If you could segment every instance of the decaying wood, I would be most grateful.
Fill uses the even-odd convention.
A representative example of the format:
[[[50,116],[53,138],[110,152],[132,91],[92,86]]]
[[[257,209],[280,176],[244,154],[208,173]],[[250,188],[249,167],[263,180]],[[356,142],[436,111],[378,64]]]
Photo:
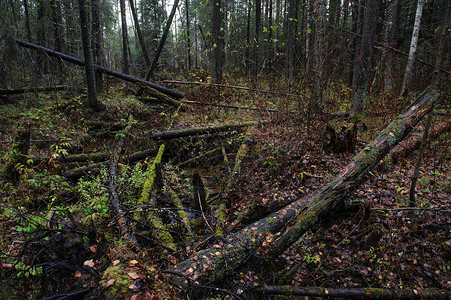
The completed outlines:
[[[193,175],[192,181],[193,191],[193,205],[194,209],[195,209],[202,212],[207,212],[211,211],[207,203],[209,193],[200,175],[196,172]]]
[[[202,127],[190,128],[178,130],[161,132],[155,133],[152,135],[152,139],[157,140],[161,140],[177,138],[198,135],[211,134],[220,132],[224,132],[232,130],[236,130],[243,127],[253,126],[261,124],[266,124],[268,121],[262,121],[260,122],[250,122],[238,124],[225,125],[221,125],[208,127]]]
[[[184,207],[182,202],[175,191],[171,188],[169,188],[168,192],[170,199],[171,197],[172,202],[177,209],[177,212],[183,223],[187,231],[187,240],[188,242],[192,239],[193,235],[192,229],[190,225],[190,221]]]
[[[224,190],[222,194],[226,196],[239,179],[241,171],[241,163],[243,159],[247,156],[249,148],[249,144],[251,143],[252,139],[252,135],[249,133],[247,133],[243,140],[243,141],[236,155],[235,159],[235,163]]]
[[[353,153],[355,150],[357,138],[357,124],[356,123],[350,128],[342,127],[341,130],[337,130],[329,124],[326,125],[325,134],[325,139],[323,145],[323,150],[327,153],[333,152],[336,153],[341,153],[348,152]]]
[[[120,72],[97,65],[94,65],[95,70],[104,73],[124,80],[133,83],[139,83],[148,86],[165,94],[172,97],[179,99],[184,97],[184,94],[174,90],[169,89],[165,87],[143,80],[137,78]],[[18,45],[35,50],[45,52],[47,55],[59,58],[66,61],[82,66],[85,66],[85,62],[82,60],[68,55],[60,52],[18,39],[14,38],[14,40]]]
[[[175,265],[171,270],[185,275],[202,283],[212,283],[221,279],[226,275],[245,263],[254,255],[257,249],[259,253],[264,253],[269,259],[276,257],[296,241],[322,217],[332,213],[335,209],[341,206],[343,202],[365,179],[366,174],[395,146],[406,137],[413,128],[431,109],[438,96],[436,92],[429,89],[418,98],[358,154],[354,158],[331,182],[322,188],[297,200],[285,207],[225,238],[219,248],[202,250],[197,252],[194,258],[190,258]],[[171,278],[182,286],[186,284],[188,280],[181,280],[179,276]],[[270,246],[262,247],[263,242]]]
[[[206,152],[202,154],[184,161],[177,165],[177,167],[180,167],[188,164],[188,165],[199,159],[213,154],[217,152],[220,152],[223,147],[219,147],[214,149],[213,149]]]
[[[107,165],[109,162],[104,161],[101,162],[69,170],[64,173],[64,176],[71,179],[76,179],[89,173],[99,169],[103,165]],[[144,151],[134,153],[129,157],[124,159],[125,162],[132,163],[142,160],[157,153],[157,149],[149,149]],[[92,158],[89,153],[85,155],[77,156],[77,162],[83,162],[85,158],[89,160],[88,158]],[[110,157],[104,153],[94,154],[95,155],[99,155],[95,158],[99,160],[102,156],[106,160]],[[64,157],[61,158],[64,160]]]
[[[350,299],[382,299],[386,300],[393,299],[450,299],[451,295],[451,291],[447,290],[431,289],[426,289],[422,290],[418,289],[394,289],[372,288],[335,288],[313,287],[300,288],[293,286],[286,285],[284,286],[269,286],[259,287],[250,291],[254,293],[272,295],[279,295],[319,297],[323,298],[334,297]]]
[[[166,93],[161,92],[154,88],[142,83],[138,82],[137,81],[137,85],[152,97],[159,100],[164,103],[174,107],[179,108],[180,106],[180,101],[174,99],[165,94]]]
[[[149,163],[147,173],[147,177],[144,183],[140,199],[138,201],[138,205],[149,205],[155,208],[157,207],[156,194],[156,185],[161,179],[161,164],[162,156],[166,145],[162,144],[159,149],[157,155],[153,161]],[[152,234],[156,240],[164,247],[174,251],[177,249],[175,244],[171,235],[167,230],[163,222],[158,215],[158,211],[150,210],[147,215],[146,220],[151,224],[153,229]]]
[[[236,86],[224,84],[209,83],[199,82],[175,81],[177,80],[164,80],[163,83],[171,84],[190,85],[212,86],[217,87],[221,87],[234,89],[238,89],[255,92],[262,93],[274,94],[288,96],[293,96],[297,97],[302,96],[306,96],[304,95],[295,94],[289,93],[280,92],[269,90],[264,90],[256,89],[245,87]]]
[[[415,136],[410,138],[405,146],[398,146],[388,155],[386,160],[391,164],[396,164],[400,158],[407,154],[411,153],[419,148],[421,144],[421,138]],[[438,124],[432,127],[429,133],[430,138],[435,138],[443,133],[451,131],[451,118],[447,118],[449,119],[444,120]]]
[[[52,87],[34,87],[36,88],[30,87],[31,88],[12,89],[0,90],[0,95],[11,95],[15,94],[32,93],[48,92],[59,91],[68,90],[72,88],[68,86],[54,86]]]
[[[279,112],[278,110],[274,109],[264,108],[252,107],[242,106],[230,105],[214,103],[203,102],[187,100],[182,100],[182,103],[185,104],[192,104],[208,106],[213,106],[227,108],[235,109],[250,110],[254,110],[272,112]]]

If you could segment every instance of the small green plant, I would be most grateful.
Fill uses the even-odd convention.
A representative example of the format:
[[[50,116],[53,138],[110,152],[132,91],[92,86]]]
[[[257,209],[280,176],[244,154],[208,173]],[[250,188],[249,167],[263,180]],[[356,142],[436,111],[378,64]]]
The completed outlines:
[[[321,259],[319,255],[311,256],[309,254],[305,254],[303,258],[303,262],[304,261],[308,263],[318,264],[321,260]]]

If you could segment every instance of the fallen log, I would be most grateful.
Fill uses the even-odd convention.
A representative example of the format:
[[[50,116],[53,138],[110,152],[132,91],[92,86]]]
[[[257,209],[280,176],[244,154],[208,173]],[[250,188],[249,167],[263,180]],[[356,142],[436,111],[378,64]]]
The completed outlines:
[[[241,106],[231,105],[204,102],[195,101],[187,100],[183,100],[182,103],[185,104],[194,104],[198,105],[211,106],[227,108],[235,109],[250,110],[266,111],[271,112],[279,112],[278,110],[274,109],[269,109],[254,107]]]
[[[209,134],[221,132],[225,132],[231,130],[235,130],[244,127],[252,126],[262,124],[262,125],[268,123],[267,121],[261,121],[257,122],[250,122],[238,124],[225,125],[221,125],[208,127],[204,127],[190,128],[178,130],[161,132],[155,133],[152,135],[152,139],[157,140],[161,140],[177,138],[191,136]]]
[[[110,156],[103,153],[97,154],[99,160],[102,155],[105,161],[93,164],[72,169],[65,172],[64,176],[71,179],[77,179],[87,174],[91,171],[91,172],[99,169],[103,165],[107,165],[109,161],[106,161]],[[125,159],[126,162],[131,163],[137,162],[157,153],[157,149],[149,149],[144,151],[133,153],[130,157]],[[84,156],[85,158],[89,158],[89,154]],[[80,156],[78,162],[82,162],[81,158]]]
[[[252,293],[271,295],[279,295],[319,297],[323,298],[328,297],[337,297],[349,299],[382,299],[386,300],[393,299],[393,300],[400,299],[450,299],[451,295],[451,290],[427,289],[422,290],[418,289],[401,289],[365,288],[335,288],[313,287],[300,288],[293,286],[286,285],[284,286],[269,286],[259,287],[249,291]]]
[[[150,96],[155,98],[166,104],[173,106],[177,108],[180,107],[180,101],[175,100],[170,97],[168,97],[165,93],[161,92],[156,89],[139,82],[136,84],[142,89],[147,92]]]
[[[148,86],[165,94],[175,98],[183,98],[184,94],[180,92],[173,90],[167,88],[147,81],[143,80],[137,78],[123,73],[94,64],[95,70],[104,73],[124,80],[133,83],[140,83],[146,86]],[[46,53],[47,55],[59,58],[66,61],[82,66],[85,66],[85,62],[82,60],[60,52],[50,49],[31,43],[27,42],[23,40],[14,38],[14,40],[18,45],[35,50],[42,51]]]
[[[404,147],[398,146],[389,154],[386,160],[390,165],[398,162],[399,158],[407,154],[411,153],[419,148],[421,144],[421,138],[415,136],[410,138],[407,143]],[[447,119],[432,127],[429,133],[430,138],[435,138],[443,133],[451,131],[451,119]]]
[[[214,283],[244,264],[256,253],[265,253],[269,259],[277,256],[293,243],[322,217],[333,212],[333,210],[341,206],[343,202],[364,180],[367,173],[395,146],[402,141],[418,122],[432,109],[432,105],[438,97],[438,93],[428,89],[390,124],[372,141],[326,186],[297,200],[285,207],[225,238],[218,248],[202,250],[197,252],[195,256],[179,263],[171,268],[171,270],[184,276],[172,276],[172,280],[183,286],[187,284],[186,276],[203,283]],[[262,247],[263,242],[270,247]],[[283,228],[288,228],[284,233]]]
[[[52,87],[34,87],[36,88],[30,87],[31,88],[12,89],[0,90],[0,95],[11,95],[16,94],[31,93],[48,92],[59,91],[68,90],[72,88],[68,86],[54,86]]]

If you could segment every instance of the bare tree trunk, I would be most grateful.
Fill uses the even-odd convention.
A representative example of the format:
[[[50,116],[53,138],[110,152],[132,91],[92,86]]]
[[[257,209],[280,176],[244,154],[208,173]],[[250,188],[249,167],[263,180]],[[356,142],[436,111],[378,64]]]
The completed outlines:
[[[139,41],[143,54],[146,64],[146,66],[150,66],[150,61],[148,53],[141,31],[139,22],[134,3],[134,0],[129,0],[130,6],[132,13],[133,18],[135,27],[138,37]]]
[[[366,8],[364,25],[359,56],[356,65],[355,71],[354,96],[352,104],[352,110],[358,112],[363,111],[365,107],[366,95],[371,73],[371,63],[373,44],[375,41],[375,35],[378,11],[378,0],[366,0],[365,10]]]
[[[128,35],[127,28],[126,15],[125,0],[120,0],[120,11],[121,17],[122,37],[122,52],[123,66],[122,64],[123,69],[123,73],[128,74],[129,74],[129,66],[128,59],[129,55],[128,48],[129,50],[128,41]]]
[[[390,23],[389,21],[390,26],[388,36],[388,43],[390,47],[396,48],[396,36],[399,31],[399,19],[401,4],[401,0],[395,0],[390,6],[390,17],[389,15]],[[394,55],[392,51],[384,50],[388,52],[386,56],[385,63],[384,86],[384,91],[386,91],[395,85],[394,78]]]
[[[102,43],[102,32],[100,24],[100,9],[99,4],[100,0],[91,0],[92,2],[92,43],[92,51],[94,56],[93,60],[96,65],[102,65],[102,51],[101,47]],[[95,70],[96,89],[98,93],[102,93],[103,89],[103,79],[102,74],[99,70]]]
[[[261,0],[256,0],[255,3],[255,24],[254,39],[253,58],[251,70],[251,75],[254,87],[257,87],[258,79],[258,72],[260,56],[259,53],[259,40],[260,36],[261,18]]]
[[[400,95],[404,95],[406,93],[411,81],[413,75],[414,65],[419,36],[421,21],[422,14],[424,5],[426,0],[418,0],[417,8],[416,12],[415,19],[410,46],[409,55],[407,64],[401,89]]]
[[[189,0],[185,0],[186,20],[187,39],[187,55],[188,69],[191,69],[191,64],[192,66],[191,59],[191,45],[190,28],[189,9]]]
[[[211,81],[214,83],[220,83],[222,80],[222,70],[224,50],[223,43],[224,42],[223,35],[223,30],[220,29],[223,27],[222,5],[221,0],[214,0],[212,3],[212,50],[211,73]]]
[[[32,41],[32,36],[30,26],[29,9],[28,4],[28,0],[24,0],[24,4],[25,18],[25,23],[27,38],[28,40]]]
[[[314,90],[315,110],[321,110],[323,99],[324,56],[325,48],[326,43],[324,38],[325,28],[326,9],[327,1],[323,0],[317,0],[315,9],[317,18],[316,19],[316,30],[314,44],[314,54],[315,62],[314,69],[315,85]]]
[[[305,7],[306,13],[306,36],[305,49],[306,69],[306,73],[309,75],[311,71],[311,59],[310,50],[311,40],[311,36],[312,28],[311,30],[312,18],[312,1],[314,0],[306,0],[306,9]]]
[[[146,81],[149,81],[152,77],[163,48],[164,45],[166,40],[177,8],[179,1],[180,0],[175,0],[169,17],[168,18],[165,29],[164,28],[163,34],[161,38],[156,52],[153,59],[150,67],[146,75]]]
[[[85,64],[86,75],[86,79],[88,88],[88,103],[91,108],[98,111],[99,107],[97,101],[94,70],[91,48],[90,37],[90,33],[88,29],[89,20],[88,17],[87,0],[79,0],[80,25],[81,27],[83,48]]]
[[[296,22],[295,17],[295,2],[298,0],[289,0],[288,5],[289,5],[288,14],[288,18],[287,22],[288,26],[287,31],[287,47],[286,68],[288,75],[288,79],[289,85],[292,85],[294,81],[294,56],[295,52],[294,23]]]
[[[450,8],[451,0],[444,0],[444,8],[446,11],[443,16],[441,27],[440,41],[433,74],[432,84],[432,88],[436,89],[438,87],[439,79],[439,73],[440,66],[443,56],[443,51],[445,43],[447,39],[447,33],[450,21],[448,17]],[[429,131],[432,121],[432,113],[430,113],[427,118],[427,119],[421,143],[420,149],[413,176],[409,193],[409,205],[413,207],[416,205],[415,192],[416,185],[419,176],[421,164],[427,144]]]

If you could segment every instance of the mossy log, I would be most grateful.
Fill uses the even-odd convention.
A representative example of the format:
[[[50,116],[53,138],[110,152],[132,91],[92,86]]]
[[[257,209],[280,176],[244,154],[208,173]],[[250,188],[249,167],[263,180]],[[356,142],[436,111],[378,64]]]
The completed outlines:
[[[263,121],[259,122],[250,122],[238,124],[224,125],[205,127],[190,128],[178,130],[161,132],[155,133],[152,135],[152,139],[157,140],[161,140],[178,138],[183,137],[199,135],[210,134],[221,132],[224,132],[232,130],[236,130],[243,127],[253,126],[257,125],[262,124],[262,125],[267,123],[267,121]]]
[[[100,169],[101,165],[106,165],[110,162],[106,161],[101,162],[69,170],[64,173],[64,176],[71,179],[77,179],[84,175],[88,174],[89,172],[93,172]],[[157,153],[157,149],[149,149],[144,151],[134,153],[129,157],[123,160],[129,163],[133,163],[144,159]],[[93,158],[88,154],[87,155],[83,155],[78,158],[77,162],[89,161]],[[96,159],[100,159],[100,157],[106,158],[104,160],[108,159],[111,155],[104,153],[99,153]],[[88,160],[81,160],[85,158]],[[64,156],[63,158],[62,158],[64,163]]]
[[[421,142],[421,138],[416,136],[412,136],[407,142],[404,146],[399,145],[388,155],[386,160],[391,164],[396,164],[400,158],[411,153],[416,150],[420,148]],[[434,138],[444,133],[451,131],[451,118],[447,119],[432,127],[429,133],[429,138]]]
[[[261,287],[251,290],[252,293],[270,295],[304,296],[312,297],[329,298],[364,299],[382,299],[386,300],[393,299],[451,299],[451,290],[427,289],[422,290],[418,289],[394,289],[372,288],[337,288],[311,287],[301,288],[287,285],[285,286],[267,286]]]
[[[192,229],[190,225],[190,221],[187,214],[182,202],[175,191],[174,190],[170,188],[168,191],[169,197],[171,198],[172,202],[177,209],[178,214],[182,221],[186,229],[187,233],[187,241],[190,242],[193,236],[193,232]]]
[[[181,104],[180,101],[176,100],[161,92],[155,89],[144,84],[138,83],[136,84],[141,88],[146,91],[146,93],[150,96],[155,99],[157,99],[166,104],[174,107],[179,108]]]
[[[159,149],[157,155],[153,161],[149,163],[147,173],[147,177],[144,183],[140,199],[138,201],[138,205],[149,205],[155,208],[157,207],[156,194],[156,185],[158,181],[161,181],[161,166],[162,156],[166,145],[162,144]],[[147,221],[152,225],[153,231],[152,233],[155,239],[164,247],[173,251],[176,251],[176,246],[171,235],[168,231],[163,222],[158,215],[158,212],[152,210],[148,212]]]
[[[367,174],[391,149],[404,139],[417,123],[432,109],[432,105],[438,97],[437,93],[429,89],[419,97],[358,154],[354,158],[329,184],[322,188],[297,200],[285,207],[225,238],[219,248],[198,251],[195,256],[179,263],[171,268],[173,272],[182,274],[202,283],[211,284],[224,278],[228,274],[247,262],[249,258],[259,253],[269,258],[276,257],[296,241],[322,217],[326,216],[342,205],[343,201],[364,181]],[[172,275],[172,280],[183,286],[187,284],[186,277]]]

